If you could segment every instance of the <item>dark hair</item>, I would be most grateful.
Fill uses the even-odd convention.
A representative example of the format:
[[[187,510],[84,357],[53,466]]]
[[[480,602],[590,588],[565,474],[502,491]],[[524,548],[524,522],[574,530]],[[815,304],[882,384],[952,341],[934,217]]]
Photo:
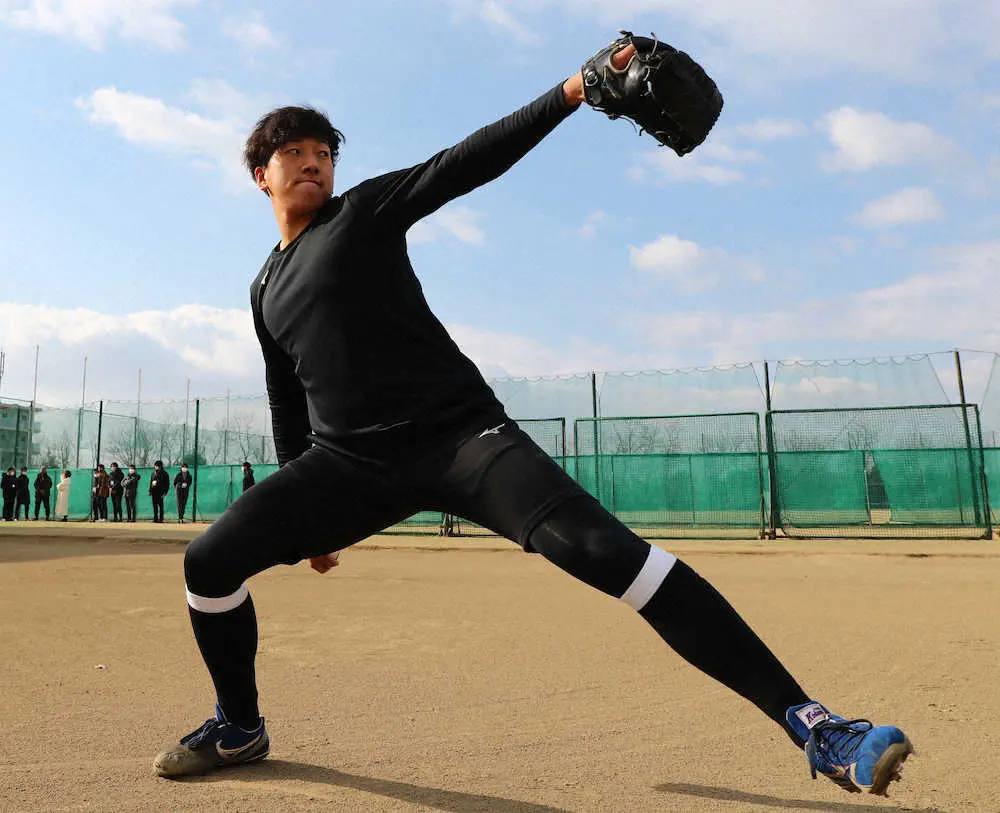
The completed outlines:
[[[243,162],[253,178],[256,167],[266,166],[274,152],[282,145],[305,138],[313,138],[329,145],[332,160],[335,165],[339,154],[339,149],[345,138],[339,130],[334,128],[325,114],[311,107],[286,106],[273,110],[265,115],[258,121],[246,142],[243,153]]]

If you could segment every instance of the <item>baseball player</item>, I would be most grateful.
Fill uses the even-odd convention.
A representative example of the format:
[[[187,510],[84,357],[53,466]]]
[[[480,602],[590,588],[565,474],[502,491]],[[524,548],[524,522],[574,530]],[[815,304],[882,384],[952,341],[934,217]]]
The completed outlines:
[[[582,71],[515,112],[415,166],[375,177],[335,197],[334,170],[343,136],[322,114],[310,108],[282,107],[261,117],[245,145],[244,162],[272,206],[281,237],[251,287],[252,316],[264,358],[279,470],[247,491],[186,550],[184,566],[190,621],[216,693],[215,715],[155,757],[153,770],[161,776],[183,776],[262,759],[269,752],[269,736],[259,710],[255,673],[257,623],[246,581],[264,569],[307,559],[320,574],[337,565],[337,552],[423,509],[463,516],[536,552],[572,576],[632,606],[681,657],[752,702],[806,752],[811,766],[848,790],[882,793],[912,749],[901,729],[838,717],[806,693],[728,602],[682,560],[632,533],[564,472],[509,417],[472,362],[462,353],[429,308],[407,256],[405,232],[420,219],[507,171],[588,98]],[[637,45],[628,42],[607,55],[615,73],[630,70],[637,57]],[[336,502],[337,523],[329,523],[331,499]]]

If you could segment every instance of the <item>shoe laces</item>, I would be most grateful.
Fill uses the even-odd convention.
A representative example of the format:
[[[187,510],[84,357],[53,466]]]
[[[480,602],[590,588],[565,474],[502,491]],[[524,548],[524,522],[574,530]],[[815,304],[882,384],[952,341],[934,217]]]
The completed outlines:
[[[219,720],[213,717],[207,720],[201,727],[182,738],[180,743],[194,749],[201,745],[209,734],[210,734],[221,724]]]
[[[863,718],[848,720],[840,720],[830,719],[819,722],[811,730],[805,746],[805,752],[808,759],[812,778],[816,779],[818,762],[821,757],[829,764],[846,766],[850,760],[850,756],[873,727],[873,722]]]

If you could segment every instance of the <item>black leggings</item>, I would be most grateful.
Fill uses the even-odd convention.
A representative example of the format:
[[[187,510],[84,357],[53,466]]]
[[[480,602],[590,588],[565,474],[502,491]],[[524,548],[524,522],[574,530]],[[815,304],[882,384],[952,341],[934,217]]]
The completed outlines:
[[[796,682],[724,598],[683,562],[636,536],[589,495],[511,421],[446,444],[414,463],[363,461],[315,447],[245,493],[210,528],[187,547],[184,564],[190,614],[198,645],[214,682],[219,703],[230,720],[248,729],[257,726],[258,714],[254,664],[257,644],[256,616],[244,582],[253,575],[276,564],[289,564],[345,548],[421,510],[439,510],[472,520],[535,551],[581,581],[631,604],[682,657],[757,705],[795,738],[784,718],[786,708],[809,700]]]

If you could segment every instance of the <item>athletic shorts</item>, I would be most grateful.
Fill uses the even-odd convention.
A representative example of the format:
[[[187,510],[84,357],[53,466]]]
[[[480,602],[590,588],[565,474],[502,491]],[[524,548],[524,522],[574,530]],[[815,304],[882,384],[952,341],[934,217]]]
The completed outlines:
[[[235,566],[233,590],[247,578],[276,564],[295,564],[301,560],[341,550],[422,511],[442,511],[470,520],[529,549],[528,539],[532,531],[561,503],[589,495],[510,418],[490,416],[479,424],[435,438],[434,442],[375,457],[315,446],[242,494],[197,541]]]

